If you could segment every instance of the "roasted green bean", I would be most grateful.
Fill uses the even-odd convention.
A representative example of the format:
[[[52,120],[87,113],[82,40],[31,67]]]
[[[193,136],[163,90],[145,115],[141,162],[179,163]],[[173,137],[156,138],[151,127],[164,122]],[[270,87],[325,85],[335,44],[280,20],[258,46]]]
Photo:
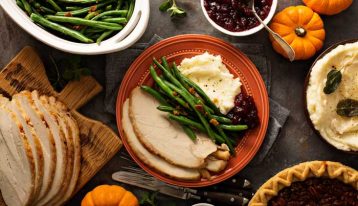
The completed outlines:
[[[68,28],[63,26],[56,23],[54,23],[46,19],[39,15],[33,13],[33,14],[30,16],[33,21],[45,27],[55,30],[64,34],[72,37],[82,42],[88,43],[92,43],[93,41],[94,40],[90,39],[79,32]]]
[[[48,15],[47,14],[46,19],[56,22],[68,23],[76,25],[84,25],[93,27],[98,28],[106,29],[111,30],[120,30],[124,27],[118,24],[105,22],[104,22],[88,20],[82,18],[74,17],[57,16],[53,15]]]

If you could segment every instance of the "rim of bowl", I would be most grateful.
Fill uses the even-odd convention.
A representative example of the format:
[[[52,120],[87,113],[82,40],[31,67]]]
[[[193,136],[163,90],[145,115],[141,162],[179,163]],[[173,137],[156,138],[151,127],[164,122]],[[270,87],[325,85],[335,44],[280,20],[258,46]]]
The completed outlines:
[[[214,28],[226,34],[233,36],[248,36],[253,34],[256,33],[264,28],[265,27],[261,24],[255,27],[248,30],[237,32],[233,32],[226,29],[215,23],[208,15],[206,10],[204,6],[204,0],[201,0],[201,7],[205,17]],[[269,14],[268,15],[263,21],[266,25],[270,22],[273,17],[275,13],[277,8],[278,0],[273,0],[272,3]]]

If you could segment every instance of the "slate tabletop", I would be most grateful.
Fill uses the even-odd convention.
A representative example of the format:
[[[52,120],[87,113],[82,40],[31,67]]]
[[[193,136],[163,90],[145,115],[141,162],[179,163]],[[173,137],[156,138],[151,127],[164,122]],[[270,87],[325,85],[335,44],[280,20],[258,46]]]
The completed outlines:
[[[179,34],[198,33],[212,35],[234,43],[259,43],[264,45],[264,53],[271,62],[272,74],[271,97],[291,111],[289,118],[269,153],[261,164],[245,168],[241,174],[252,181],[255,190],[269,178],[281,170],[301,162],[313,160],[322,160],[339,161],[358,170],[358,157],[335,149],[318,137],[308,123],[305,114],[303,99],[304,82],[308,71],[315,58],[305,61],[298,61],[291,63],[273,51],[267,33],[263,30],[248,37],[232,37],[215,30],[207,21],[202,13],[199,0],[178,0],[179,4],[188,11],[188,16],[182,19],[172,20],[167,14],[157,11],[161,0],[150,0],[151,4],[150,21],[147,30],[139,42],[147,42],[155,33],[164,38]],[[6,15],[0,7],[0,68],[4,67],[24,46],[29,45],[35,47],[46,62],[49,54],[64,56],[69,56],[38,41],[24,31]],[[326,32],[326,37],[324,49],[337,42],[348,39],[358,38],[358,1],[354,1],[352,6],[342,13],[334,16],[323,16]],[[119,169],[121,165],[125,164],[125,160],[121,157],[119,152],[94,178],[66,204],[70,206],[80,205],[80,201],[88,191],[101,184],[118,184],[111,180],[111,174]],[[109,125],[117,131],[114,117],[104,112],[103,108],[104,92],[103,92],[81,109],[81,112],[90,117],[101,121]],[[85,59],[91,67],[93,76],[104,85],[104,81],[105,55],[85,57]],[[277,12],[288,6],[302,4],[301,0],[279,0]],[[177,206],[191,205],[187,202],[160,196],[161,206],[169,202],[175,202]],[[139,196],[143,194],[143,190],[127,186]]]

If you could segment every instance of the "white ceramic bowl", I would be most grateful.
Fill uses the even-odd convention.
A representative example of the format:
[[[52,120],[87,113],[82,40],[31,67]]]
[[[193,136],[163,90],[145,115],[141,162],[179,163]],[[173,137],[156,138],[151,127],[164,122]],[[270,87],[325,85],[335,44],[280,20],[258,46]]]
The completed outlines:
[[[149,0],[136,0],[133,14],[126,26],[118,33],[109,39],[105,40],[99,45],[95,43],[88,44],[84,43],[78,43],[63,39],[47,31],[33,23],[26,13],[22,9],[18,7],[15,0],[0,0],[0,5],[17,24],[34,37],[48,45],[66,52],[85,55],[92,55],[110,53],[126,49],[135,43],[142,36],[146,29],[148,24],[150,9]]]
[[[234,36],[247,36],[256,33],[262,29],[264,25],[260,24],[260,25],[248,30],[239,32],[233,32],[226,29],[215,23],[208,15],[206,10],[204,6],[204,0],[201,0],[201,4],[202,10],[206,18],[213,27],[222,32],[229,35]],[[273,17],[275,13],[277,6],[278,0],[273,0],[272,3],[272,7],[271,5],[270,11],[267,17],[264,21],[265,24],[268,24]]]

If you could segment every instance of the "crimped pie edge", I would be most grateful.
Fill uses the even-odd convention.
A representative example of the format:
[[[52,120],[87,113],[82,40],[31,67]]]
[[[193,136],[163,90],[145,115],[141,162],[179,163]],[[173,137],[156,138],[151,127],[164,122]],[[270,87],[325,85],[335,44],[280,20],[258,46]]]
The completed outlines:
[[[351,184],[354,188],[358,189],[358,172],[354,169],[337,162],[325,161],[311,161],[309,162],[305,162],[283,170],[272,177],[259,188],[250,202],[248,206],[266,206],[271,198],[277,195],[280,190],[286,187],[288,187],[294,182],[299,181],[303,181],[311,177],[327,177],[333,179],[338,179],[347,184]]]

